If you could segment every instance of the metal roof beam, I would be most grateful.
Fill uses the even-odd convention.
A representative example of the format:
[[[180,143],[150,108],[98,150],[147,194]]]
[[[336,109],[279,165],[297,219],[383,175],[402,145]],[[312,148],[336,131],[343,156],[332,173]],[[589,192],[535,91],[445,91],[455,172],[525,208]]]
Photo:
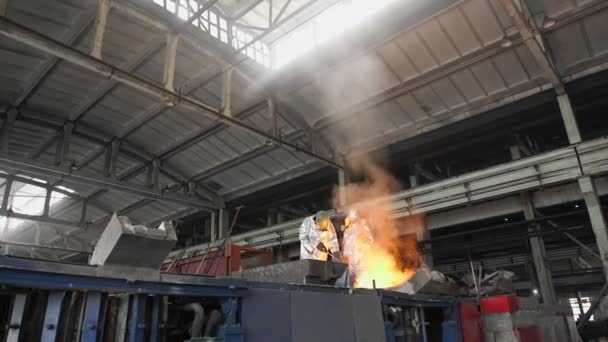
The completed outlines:
[[[93,40],[91,54],[94,57],[98,59],[102,59],[102,50],[103,44],[106,28],[107,20],[110,10],[111,6],[110,4],[111,0],[97,0],[97,15],[95,21],[95,34]]]
[[[17,117],[17,110],[11,107],[8,111],[5,117],[4,116],[4,121],[0,130],[0,141],[2,153],[8,154],[9,150],[9,146],[11,138],[14,128],[14,123]]]
[[[230,17],[231,21],[237,21],[255,8],[260,4],[264,2],[266,0],[254,0],[237,12],[234,16]]]
[[[85,101],[69,115],[70,120],[76,123],[82,118],[89,109],[112,91],[118,83],[110,79],[104,83]],[[149,47],[128,62],[124,68],[129,72],[133,72],[157,53],[164,46],[167,40],[162,37],[153,42]],[[100,15],[105,15],[101,12],[107,11],[111,8],[104,8],[104,6],[114,5],[120,9],[121,5],[113,0],[100,0],[98,11],[96,33],[92,55],[100,60],[101,56],[102,43],[105,27],[101,27]],[[205,11],[214,5],[219,0],[211,0],[204,6],[186,22],[174,29],[173,35],[180,37],[179,33],[189,27],[189,24],[201,15]],[[32,159],[36,159],[46,151],[55,141],[54,137],[40,145],[31,156]],[[80,35],[93,20],[92,17],[81,31]],[[168,30],[168,26],[163,24],[159,24],[165,29]],[[69,46],[71,43],[75,38],[69,40]],[[129,7],[133,12],[138,10]],[[55,62],[60,58],[53,57]],[[164,103],[160,108],[165,108]],[[208,54],[207,50],[203,51]],[[96,41],[98,45],[94,45]]]
[[[70,121],[63,126],[63,130],[60,134],[59,140],[57,144],[57,150],[55,156],[55,165],[63,168],[67,168],[71,167],[70,162],[68,159],[69,156],[73,130],[74,126]]]
[[[513,21],[513,23],[519,32],[525,44],[532,55],[545,74],[558,92],[563,92],[563,86],[560,75],[546,50],[542,36],[539,32],[532,27],[523,14],[515,0],[500,0],[500,2]]]
[[[99,137],[86,133],[93,130],[92,129],[79,123],[73,131],[72,135],[98,145],[102,145],[98,151],[92,153],[80,161],[76,161],[78,169],[82,169],[99,157],[111,146],[112,142],[106,142],[105,137]],[[137,175],[145,170],[148,164],[152,164],[156,157],[149,153],[140,149],[140,148],[125,141],[120,141],[121,153],[143,164],[131,171],[126,178],[120,180],[127,180]],[[59,130],[65,127],[58,123],[29,116],[18,115],[17,120],[25,122],[28,124],[40,127]],[[163,167],[159,167],[159,173],[164,175],[177,183],[183,182],[186,178],[178,172],[167,166]],[[218,203],[222,199],[214,192],[199,184],[197,187],[197,194],[201,193],[206,196],[198,195]],[[0,113],[4,121],[8,114],[4,113]],[[54,144],[54,139],[48,143]],[[30,159],[35,159],[33,153]]]
[[[52,178],[60,179],[68,183],[73,183],[87,185],[121,192],[152,199],[184,205],[206,211],[213,209],[216,206],[208,201],[198,200],[186,197],[179,194],[165,193],[150,188],[112,179],[107,177],[101,177],[87,174],[82,172],[70,170],[64,170],[49,166],[36,163],[29,160],[23,160],[4,155],[0,157],[0,166]]]
[[[60,59],[52,55],[29,79],[27,83],[23,88],[24,89],[17,99],[12,102],[14,106],[19,107],[23,105],[46,78],[55,67]],[[77,28],[77,30],[68,32],[66,35],[65,39],[61,39],[67,43],[66,44],[71,45],[78,41],[84,36],[87,31],[87,29],[93,22],[95,17],[93,9],[86,11],[79,16],[71,26]]]
[[[260,145],[236,157],[220,163],[190,178],[197,182],[203,182],[209,178],[221,173],[229,169],[237,166],[245,162],[256,158],[267,153],[275,150],[281,146],[275,145]],[[305,136],[305,132],[297,131],[285,137],[286,139],[293,140]]]
[[[8,6],[8,1],[10,0],[0,0],[0,15],[6,15]]]
[[[147,198],[135,202],[115,211],[119,215],[125,215],[131,212],[141,208],[155,201]],[[113,214],[111,213],[96,220],[92,222],[92,226],[96,226],[110,220]]]
[[[316,171],[322,168],[324,165],[316,162],[309,162],[311,163],[306,163],[294,168],[268,178],[257,181],[249,184],[237,189],[231,189],[229,192],[222,194],[226,201],[230,201],[270,187]]]
[[[130,87],[157,98],[162,101],[176,105],[178,104],[189,109],[207,116],[213,120],[217,120],[275,143],[303,153],[338,169],[343,167],[329,159],[304,149],[280,138],[272,135],[237,119],[223,115],[217,109],[199,101],[167,90],[138,76],[122,70],[108,63],[96,59],[66,45],[29,29],[6,17],[0,17],[0,33],[7,37],[64,59],[70,62],[120,82]]]
[[[345,109],[340,110],[324,117],[316,121],[313,125],[316,130],[321,130],[347,119],[352,119],[352,115],[358,113],[363,112],[378,105],[393,99],[432,82],[469,67],[479,62],[487,59],[499,54],[507,49],[498,42],[471,54],[447,63],[443,66],[432,71],[427,72],[412,79],[390,88],[376,95],[370,97]],[[522,38],[517,38],[512,41],[512,48],[522,43]]]

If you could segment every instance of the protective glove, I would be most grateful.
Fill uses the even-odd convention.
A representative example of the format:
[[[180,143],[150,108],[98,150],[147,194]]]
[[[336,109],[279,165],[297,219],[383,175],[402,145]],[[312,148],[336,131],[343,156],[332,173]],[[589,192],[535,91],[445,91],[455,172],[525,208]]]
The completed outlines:
[[[333,261],[340,262],[342,262],[342,256],[340,252],[336,252],[332,254],[332,257]]]
[[[326,253],[328,252],[327,249],[323,243],[319,242],[317,246],[316,245],[316,249],[317,249],[322,252]]]

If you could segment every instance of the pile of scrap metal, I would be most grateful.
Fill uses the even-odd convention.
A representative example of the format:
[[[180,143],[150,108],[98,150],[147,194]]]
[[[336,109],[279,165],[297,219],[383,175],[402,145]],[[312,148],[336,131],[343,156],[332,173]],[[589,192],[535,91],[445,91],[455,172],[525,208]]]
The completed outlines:
[[[452,279],[447,277],[438,271],[432,271],[427,268],[420,268],[406,283],[393,289],[394,291],[410,294],[444,295],[455,296],[466,294],[465,290]]]

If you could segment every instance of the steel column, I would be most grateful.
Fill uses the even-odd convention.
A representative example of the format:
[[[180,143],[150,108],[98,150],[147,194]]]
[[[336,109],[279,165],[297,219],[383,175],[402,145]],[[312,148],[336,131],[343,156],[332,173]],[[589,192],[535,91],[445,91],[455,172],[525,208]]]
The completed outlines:
[[[220,208],[218,211],[218,232],[217,239],[221,239],[225,238],[229,227],[230,222],[229,221],[229,211],[225,208]]]
[[[540,228],[536,222],[528,226],[530,248],[535,271],[536,279],[540,288],[540,294],[545,304],[556,304],[557,300],[552,279],[551,271],[547,266],[546,259],[546,251],[543,238],[540,234]],[[523,210],[526,221],[533,221],[536,219],[534,205],[528,192],[522,192],[520,196]],[[510,147],[511,158],[515,160],[521,159],[521,152],[517,144]]]
[[[27,294],[16,294],[13,300],[11,311],[11,315],[7,333],[6,342],[19,342],[21,332],[22,332],[21,328],[23,324],[24,313],[27,300]]]
[[[608,239],[607,224],[599,198],[592,178],[588,176],[577,179],[586,204],[587,209],[589,214],[592,227],[595,237],[605,276],[608,281]]]
[[[346,169],[344,168],[339,170],[338,171],[338,185],[339,205],[343,207],[348,204],[347,192],[345,187],[350,181],[349,176]],[[345,165],[344,160],[345,159],[343,155],[341,155],[337,158],[339,159],[338,163]]]
[[[172,33],[168,33],[166,37],[167,41],[165,49],[165,57],[163,79],[163,84],[166,90],[171,92],[175,92],[174,82],[175,76],[176,61],[177,49],[179,41],[179,35]]]
[[[0,0],[0,15],[6,15],[8,7],[8,1],[10,0]]]
[[[65,291],[51,291],[49,294],[41,337],[41,342],[55,342],[56,340],[58,329],[58,325],[61,313],[62,306],[63,300],[65,296]]]
[[[232,117],[231,101],[232,89],[233,68],[229,68],[225,73],[224,71],[223,81],[222,98],[221,107],[222,115],[229,117]]]
[[[560,110],[561,115],[565,126],[566,131],[570,144],[574,144],[578,143],[582,141],[581,136],[577,122],[576,117],[571,104],[568,94],[562,93],[563,94],[558,94],[557,98]]]
[[[117,315],[116,324],[116,328],[114,336],[114,341],[118,341],[122,342],[125,341],[126,334],[128,322],[127,319],[128,319],[129,311],[130,297],[127,293],[118,295],[119,301],[118,311]]]
[[[537,224],[533,224],[528,227],[530,235],[529,241],[530,245],[532,258],[541,296],[544,303],[552,305],[557,303],[555,292],[552,280],[551,271],[547,266],[546,261],[546,251],[543,238],[540,234],[540,230]],[[522,206],[523,206],[525,219],[528,221],[535,220],[534,207],[531,199],[529,193],[525,192],[521,194]]]
[[[217,214],[214,210],[212,213],[211,211],[210,224],[210,241],[212,242],[217,240],[218,238],[218,216]]]
[[[144,342],[145,332],[146,301],[147,295],[133,295],[131,298],[130,312],[129,325],[129,331],[128,342]]]
[[[427,332],[426,327],[426,322],[424,308],[422,307],[418,307],[418,311],[419,311],[422,336],[422,340],[423,342],[427,342],[428,340]]]
[[[9,110],[0,130],[0,143],[2,146],[2,153],[7,154],[9,149],[9,145],[14,125],[15,120],[17,116],[17,110],[13,108],[9,109]]]
[[[161,342],[160,330],[162,314],[163,302],[163,296],[155,296],[153,299],[152,315],[151,319],[151,323],[150,342]]]
[[[96,342],[98,337],[99,332],[99,328],[98,324],[100,319],[100,312],[102,301],[102,296],[100,292],[88,292],[86,296],[86,305],[85,309],[82,329],[81,334],[81,342]]]
[[[95,35],[93,41],[91,55],[98,59],[102,59],[102,51],[103,41],[106,29],[107,20],[110,9],[110,0],[98,0],[98,11],[97,16],[95,22]]]
[[[63,126],[62,130],[59,134],[59,139],[57,143],[57,148],[55,158],[55,165],[62,167],[69,167],[68,159],[69,155],[71,141],[74,124],[69,122]]]

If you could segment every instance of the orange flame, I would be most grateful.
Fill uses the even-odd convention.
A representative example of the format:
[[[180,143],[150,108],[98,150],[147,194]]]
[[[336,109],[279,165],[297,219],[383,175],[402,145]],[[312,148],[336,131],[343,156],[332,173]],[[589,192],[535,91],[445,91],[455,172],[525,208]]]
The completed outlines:
[[[334,197],[335,206],[343,194],[349,203],[365,203],[361,205],[350,206],[356,208],[362,218],[366,218],[375,240],[371,246],[357,243],[351,253],[357,256],[358,263],[355,270],[354,286],[368,288],[387,288],[399,286],[406,282],[420,266],[420,260],[417,248],[417,241],[415,237],[403,237],[403,227],[409,231],[423,227],[420,217],[411,218],[403,222],[398,222],[391,217],[390,201],[370,201],[380,198],[389,196],[399,191],[401,187],[398,181],[384,170],[367,158],[349,159],[350,170],[363,176],[364,181],[349,184],[337,190]],[[352,262],[349,266],[353,266]]]

